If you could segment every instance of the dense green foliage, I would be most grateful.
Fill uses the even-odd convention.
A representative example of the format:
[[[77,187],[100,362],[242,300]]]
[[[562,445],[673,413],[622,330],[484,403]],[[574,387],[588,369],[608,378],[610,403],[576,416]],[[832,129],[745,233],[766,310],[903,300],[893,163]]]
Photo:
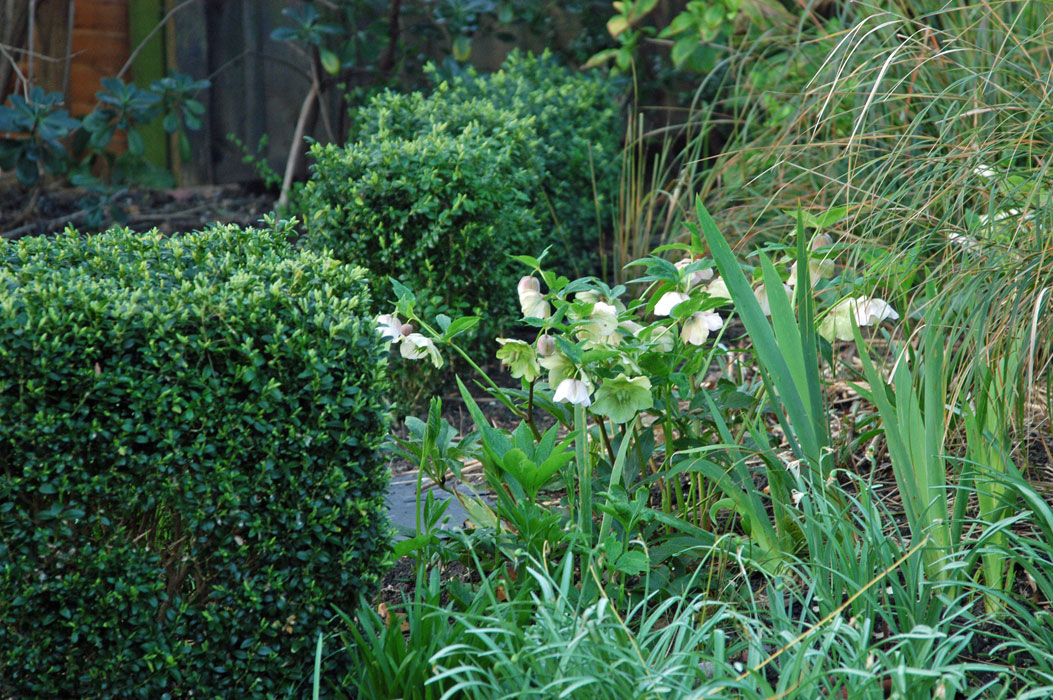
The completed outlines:
[[[383,93],[355,115],[356,128],[360,139],[410,138],[442,127],[456,133],[476,122],[485,133],[503,132],[517,145],[519,168],[537,170],[540,188],[531,191],[531,204],[544,230],[543,243],[552,246],[556,267],[584,274],[598,271],[596,249],[600,231],[609,220],[620,167],[621,134],[611,84],[592,73],[579,73],[556,63],[550,55],[530,56],[513,51],[500,71],[482,76],[470,70],[448,82],[440,82],[430,95]],[[440,81],[437,69],[432,74]]]
[[[544,172],[541,183],[554,220],[549,224],[562,229],[562,237],[570,241],[569,250],[576,254],[591,253],[601,221],[607,221],[620,170],[620,152],[623,129],[618,118],[612,85],[594,73],[580,73],[558,64],[548,55],[532,56],[513,51],[500,71],[487,75],[468,74],[455,80],[449,93],[451,99],[485,98],[505,108],[533,118],[540,140]]]
[[[458,133],[440,129],[410,139],[386,138],[358,141],[345,147],[316,145],[311,151],[315,159],[314,175],[305,187],[303,199],[309,246],[333,251],[338,259],[365,266],[380,281],[388,276],[417,290],[420,306],[430,316],[472,314],[489,319],[488,330],[515,316],[516,269],[508,254],[539,251],[538,227],[528,204],[528,194],[537,179],[516,157],[518,142],[496,128],[490,135],[473,123]]]
[[[265,231],[221,227],[177,238],[115,230],[89,239],[69,230],[54,240],[35,238],[0,245],[0,602],[0,697],[264,697],[285,694],[306,676],[312,640],[332,614],[331,605],[344,605],[375,585],[388,544],[383,495],[387,472],[374,454],[385,430],[378,394],[383,384],[383,356],[371,323],[365,271],[289,246],[287,228]]]

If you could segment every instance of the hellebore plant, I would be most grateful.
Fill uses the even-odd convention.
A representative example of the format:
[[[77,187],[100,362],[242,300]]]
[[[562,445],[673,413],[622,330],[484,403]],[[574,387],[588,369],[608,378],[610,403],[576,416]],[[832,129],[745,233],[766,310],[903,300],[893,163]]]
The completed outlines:
[[[520,495],[535,509],[551,508],[534,497],[560,479],[567,495],[558,508],[539,518],[556,517],[583,555],[604,546],[620,507],[612,501],[659,488],[661,509],[646,509],[646,518],[705,547],[717,543],[712,525],[715,512],[727,508],[739,516],[753,562],[780,562],[795,547],[791,512],[813,486],[812,475],[823,473],[829,441],[819,370],[815,299],[830,297],[829,286],[813,286],[813,272],[827,277],[834,272],[832,260],[809,261],[809,251],[826,251],[834,242],[822,233],[807,241],[799,234],[797,255],[780,271],[762,252],[752,283],[709,217],[699,211],[707,246],[696,230],[689,245],[666,246],[684,255],[675,263],[655,255],[629,264],[644,271],[632,283],[644,293],[632,300],[625,285],[609,286],[593,278],[569,280],[543,268],[539,259],[517,256],[531,271],[515,285],[527,333],[496,338],[496,356],[521,388],[502,389],[458,347],[457,334],[474,326],[478,319],[419,318],[411,291],[396,283],[397,309],[377,318],[378,334],[399,346],[402,357],[440,364],[447,349],[465,359],[494,397],[522,421],[514,433],[492,427],[462,384],[462,394],[479,431],[474,455],[484,463],[492,491],[501,495],[496,505],[455,491],[477,525],[501,530],[506,522],[517,532],[537,531],[515,504]],[[797,463],[808,463],[808,470],[790,471],[770,443],[763,418],[726,417],[708,378],[732,303],[751,337],[767,397],[786,410],[778,416]],[[858,295],[833,305],[820,328],[837,340],[853,327],[897,319],[898,314],[883,300]],[[573,457],[550,462],[528,458],[536,449],[548,455],[551,429],[543,434],[534,422],[538,410],[550,414],[566,444],[573,444]],[[740,447],[746,430],[759,447],[771,490],[762,495],[753,485],[757,451]],[[759,400],[756,387],[736,389],[750,405]],[[594,538],[594,507],[604,513],[598,541]],[[789,263],[801,259],[800,281]],[[776,503],[774,520],[766,501]]]
[[[858,296],[856,297],[843,299],[831,308],[819,326],[818,333],[829,341],[837,340],[853,341],[853,327],[876,326],[887,320],[898,320],[899,314],[883,299]]]
[[[651,414],[651,425],[659,423],[667,436],[697,434],[678,407],[680,400],[688,399],[710,365],[713,335],[725,326],[704,286],[713,276],[701,261],[684,259],[677,266],[655,258],[646,262],[667,272],[671,285],[653,284],[645,299],[625,303],[626,286],[610,287],[594,279],[567,280],[542,269],[539,261],[529,258],[532,273],[519,280],[516,291],[526,325],[533,327],[533,338],[497,337],[496,357],[521,384],[522,390],[503,390],[459,348],[456,335],[475,324],[476,319],[420,319],[415,310],[415,296],[402,285],[394,285],[399,300],[395,311],[376,317],[377,332],[410,360],[428,360],[440,367],[447,350],[469,361],[491,393],[523,420],[537,445],[544,438],[533,422],[535,410],[547,410],[573,439],[574,458],[566,469],[530,476],[531,460],[487,459],[493,473],[517,483],[531,495],[561,475],[568,492],[564,517],[588,538],[593,530],[593,482],[601,461],[610,477],[605,490],[632,488],[625,465],[632,459],[634,479],[640,479],[644,467],[661,473],[670,467],[671,452],[654,455],[654,440],[639,441],[657,428],[643,427],[642,414]],[[479,455],[517,455],[506,445],[507,434],[487,426],[485,416],[473,414],[480,432]],[[706,498],[699,481],[697,493],[685,497],[678,482],[662,480],[665,505],[671,507],[671,493],[685,510]],[[474,520],[497,527],[513,514],[486,516],[489,506],[480,499],[468,505]],[[668,291],[678,292],[668,316],[651,311]]]

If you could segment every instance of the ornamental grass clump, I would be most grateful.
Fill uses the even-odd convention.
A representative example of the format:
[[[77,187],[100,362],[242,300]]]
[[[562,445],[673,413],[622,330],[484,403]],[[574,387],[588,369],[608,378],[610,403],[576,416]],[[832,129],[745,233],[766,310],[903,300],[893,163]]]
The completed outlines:
[[[390,544],[384,504],[387,471],[375,455],[386,429],[379,395],[384,386],[384,353],[373,326],[365,271],[289,245],[289,225],[261,231],[226,226],[174,238],[116,230],[89,238],[70,230],[54,238],[0,243],[0,562],[0,697],[283,697],[309,674],[312,640],[333,615],[333,605],[347,605],[374,587]]]

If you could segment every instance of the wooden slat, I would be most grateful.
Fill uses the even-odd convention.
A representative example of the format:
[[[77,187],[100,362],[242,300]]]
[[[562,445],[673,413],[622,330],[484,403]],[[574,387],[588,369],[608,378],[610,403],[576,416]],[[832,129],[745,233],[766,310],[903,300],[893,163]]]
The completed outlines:
[[[127,34],[128,24],[128,0],[80,0],[76,6],[76,27],[86,29],[110,29]]]

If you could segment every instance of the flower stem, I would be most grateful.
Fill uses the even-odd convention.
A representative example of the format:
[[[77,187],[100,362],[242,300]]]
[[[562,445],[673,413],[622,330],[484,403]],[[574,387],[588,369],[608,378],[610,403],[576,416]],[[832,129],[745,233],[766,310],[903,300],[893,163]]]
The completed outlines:
[[[536,381],[536,377],[535,380],[530,381],[529,386],[528,402],[526,420],[531,430],[535,440],[540,441],[541,437],[541,433],[537,427],[534,418],[534,390]]]
[[[476,362],[455,343],[451,340],[444,341],[463,358],[485,381],[494,392],[496,397],[504,405],[518,418],[524,418],[523,414],[505,394],[503,390],[494,382],[485,371],[480,368]],[[442,338],[440,334],[423,320],[414,314],[413,319],[434,338]]]

